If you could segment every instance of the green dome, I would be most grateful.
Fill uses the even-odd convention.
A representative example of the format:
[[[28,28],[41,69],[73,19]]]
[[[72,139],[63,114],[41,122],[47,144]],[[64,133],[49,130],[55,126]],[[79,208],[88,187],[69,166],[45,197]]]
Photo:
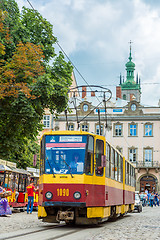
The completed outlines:
[[[125,68],[131,68],[129,67],[134,68],[135,68],[135,64],[131,61],[130,61],[128,62],[127,62],[125,66],[127,67]]]

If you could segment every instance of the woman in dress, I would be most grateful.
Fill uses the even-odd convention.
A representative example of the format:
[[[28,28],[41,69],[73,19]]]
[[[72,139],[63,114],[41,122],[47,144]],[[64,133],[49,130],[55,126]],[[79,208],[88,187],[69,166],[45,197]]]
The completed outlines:
[[[2,216],[11,215],[12,213],[12,212],[8,203],[8,202],[7,198],[4,197],[6,192],[4,188],[2,187],[2,183],[0,179],[0,216]]]

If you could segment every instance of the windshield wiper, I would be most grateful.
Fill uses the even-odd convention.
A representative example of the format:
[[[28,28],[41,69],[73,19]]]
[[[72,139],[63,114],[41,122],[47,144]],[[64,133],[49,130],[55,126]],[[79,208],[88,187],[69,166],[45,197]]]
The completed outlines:
[[[67,167],[72,178],[73,178],[73,176],[71,172],[70,166],[68,164],[64,159],[61,154],[60,156],[62,160],[63,160]]]
[[[48,156],[46,159],[49,165],[49,166],[54,178],[56,177],[52,168],[48,159]]]

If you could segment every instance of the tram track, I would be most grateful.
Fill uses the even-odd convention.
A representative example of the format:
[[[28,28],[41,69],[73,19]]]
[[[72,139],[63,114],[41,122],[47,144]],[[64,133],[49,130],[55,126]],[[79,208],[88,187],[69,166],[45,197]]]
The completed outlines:
[[[17,234],[13,235],[15,234],[9,236],[3,237],[1,238],[0,236],[0,240],[16,239],[20,238],[21,239],[29,239],[28,237],[32,238],[33,234],[49,231],[53,229],[54,231],[54,229],[67,227],[66,224],[61,225],[51,226],[49,226],[44,229],[45,228],[37,230],[36,230],[29,232],[22,233],[15,235]],[[61,238],[75,233],[83,230],[84,229],[79,229],[77,230],[76,228],[76,230],[72,228],[72,229],[70,228],[71,231],[70,231],[66,233],[65,232],[55,236],[47,238],[44,239],[47,240],[53,240]],[[41,238],[39,238],[39,240],[43,239]],[[54,232],[53,233],[54,235]]]

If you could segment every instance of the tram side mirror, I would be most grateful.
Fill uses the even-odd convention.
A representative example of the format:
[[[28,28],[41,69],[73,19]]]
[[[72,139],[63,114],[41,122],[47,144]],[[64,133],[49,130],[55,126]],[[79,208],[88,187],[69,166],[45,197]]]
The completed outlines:
[[[102,167],[106,167],[106,155],[102,155],[101,158],[101,165]]]

